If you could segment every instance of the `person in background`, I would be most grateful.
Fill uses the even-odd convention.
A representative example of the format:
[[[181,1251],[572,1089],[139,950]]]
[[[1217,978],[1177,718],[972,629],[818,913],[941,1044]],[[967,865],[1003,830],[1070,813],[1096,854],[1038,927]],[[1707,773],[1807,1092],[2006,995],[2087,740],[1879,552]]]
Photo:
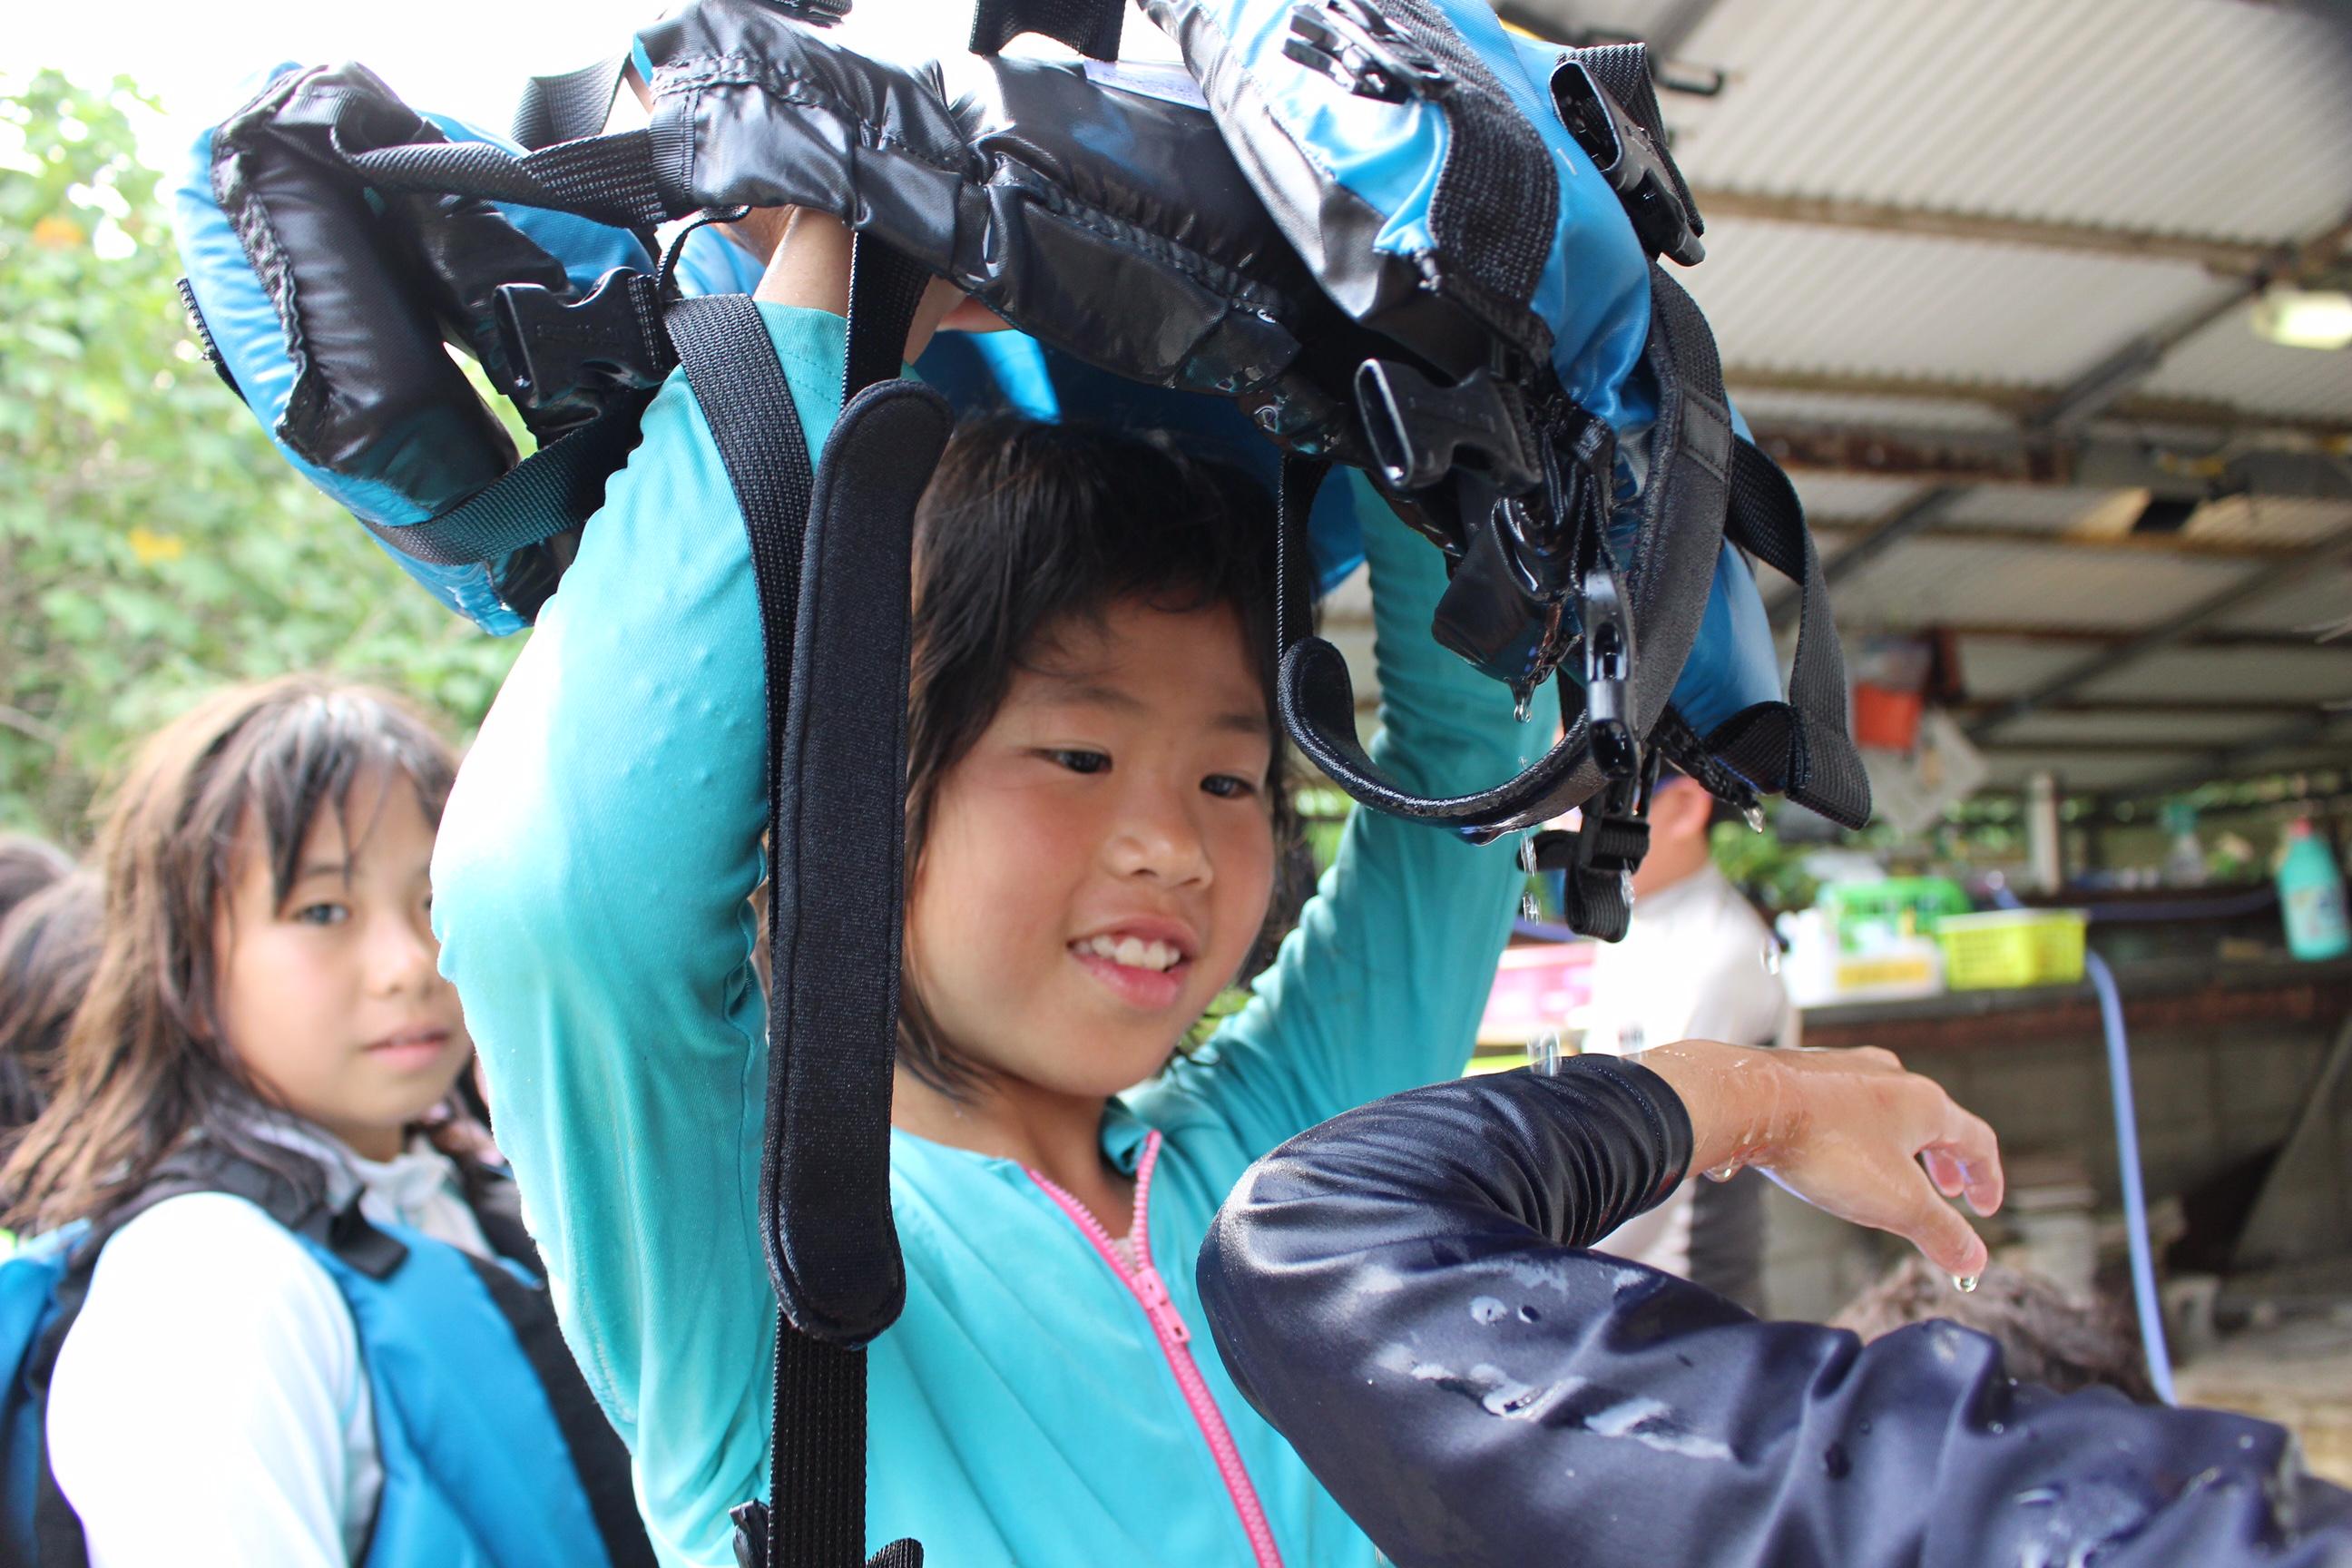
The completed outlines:
[[[1592,1015],[1585,1051],[1623,1055],[1693,1037],[1756,1047],[1798,1044],[1799,1021],[1775,964],[1766,962],[1775,936],[1713,862],[1709,837],[1723,808],[1699,783],[1669,769],[1655,786],[1650,809],[1651,847],[1633,877],[1635,897],[1631,931],[1620,943],[1600,943],[1591,971]],[[1743,1172],[1722,1183],[1692,1179],[1668,1199],[1596,1244],[1600,1249],[1686,1278],[1757,1312],[1764,1311],[1762,1176]]]
[[[637,1568],[652,1560],[627,1489],[625,1454],[552,1342],[555,1328],[509,1182],[480,1163],[481,1134],[451,1100],[472,1051],[454,989],[437,974],[427,866],[456,759],[419,715],[386,693],[312,676],[218,692],[148,740],[115,795],[96,851],[105,889],[93,974],[69,1026],[46,1110],[16,1143],[0,1181],[29,1240],[3,1268],[47,1285],[50,1311],[32,1350],[15,1344],[24,1387],[46,1390],[43,1453],[0,1452],[11,1479],[45,1460],[95,1568],[201,1563],[437,1568],[447,1563]],[[22,1562],[24,1519],[0,1517],[0,1559]]]
[[[26,899],[0,921],[0,1148],[37,1117],[47,1100],[47,1088],[76,1008],[89,986],[95,970],[102,899],[98,876],[86,868],[72,869]]]
[[[17,833],[0,833],[0,922],[5,922],[12,910],[27,898],[68,874],[74,868],[74,860],[66,851],[37,837]]]

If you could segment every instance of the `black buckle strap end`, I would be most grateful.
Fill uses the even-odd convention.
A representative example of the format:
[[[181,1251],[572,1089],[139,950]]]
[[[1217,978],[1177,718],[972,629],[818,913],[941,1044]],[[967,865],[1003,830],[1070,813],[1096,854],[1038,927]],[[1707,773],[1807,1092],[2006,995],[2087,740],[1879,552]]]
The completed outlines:
[[[1645,249],[1685,266],[1696,265],[1706,255],[1695,214],[1683,201],[1666,153],[1606,89],[1582,60],[1571,55],[1562,59],[1551,76],[1552,97],[1561,121],[1618,195]]]
[[[1450,387],[1440,387],[1413,367],[1398,362],[1369,359],[1357,369],[1356,390],[1367,436],[1386,485],[1398,491],[1416,491],[1435,485],[1453,470],[1465,449],[1476,455],[1503,495],[1523,494],[1542,483],[1543,471],[1517,392],[1486,371],[1473,372]]]

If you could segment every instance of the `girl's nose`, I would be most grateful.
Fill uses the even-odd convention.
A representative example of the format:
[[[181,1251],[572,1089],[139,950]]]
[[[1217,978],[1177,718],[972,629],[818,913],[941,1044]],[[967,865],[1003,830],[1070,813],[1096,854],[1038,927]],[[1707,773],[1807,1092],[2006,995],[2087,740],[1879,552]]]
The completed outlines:
[[[404,912],[384,914],[377,918],[369,946],[370,982],[374,989],[386,994],[425,991],[438,983],[437,945],[425,918],[420,914],[413,917]]]
[[[1108,847],[1113,870],[1123,876],[1149,876],[1171,884],[1204,883],[1212,873],[1207,847],[1189,796],[1173,790],[1147,786],[1131,791],[1122,805],[1121,817]]]

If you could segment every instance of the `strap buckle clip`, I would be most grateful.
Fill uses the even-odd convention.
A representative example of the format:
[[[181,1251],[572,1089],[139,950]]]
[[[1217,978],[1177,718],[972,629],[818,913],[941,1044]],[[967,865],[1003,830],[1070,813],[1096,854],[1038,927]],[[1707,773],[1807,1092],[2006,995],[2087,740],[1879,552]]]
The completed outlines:
[[[1302,3],[1292,6],[1289,36],[1282,45],[1285,57],[1331,79],[1356,96],[1399,104],[1416,97],[1437,98],[1451,86],[1450,79],[1427,53],[1401,34],[1366,0],[1322,0],[1322,4]]]
[[[1358,367],[1354,385],[1365,431],[1384,480],[1391,489],[1412,491],[1433,487],[1454,468],[1465,450],[1477,455],[1500,493],[1515,496],[1534,489],[1544,479],[1518,392],[1486,369],[1474,371],[1448,388],[1438,386],[1415,368],[1402,363],[1368,358]]]
[[[599,411],[613,392],[657,386],[677,362],[662,323],[660,291],[655,278],[631,268],[614,268],[584,297],[574,301],[536,284],[508,284],[497,289],[495,305],[499,336],[515,382],[512,395],[519,405],[541,416],[577,411],[582,417]]]
[[[1572,54],[1563,58],[1549,79],[1554,103],[1563,123],[1618,195],[1642,243],[1653,255],[1663,255],[1685,266],[1696,265],[1706,255],[1693,215],[1681,197],[1665,153],[1593,75],[1586,64]]]

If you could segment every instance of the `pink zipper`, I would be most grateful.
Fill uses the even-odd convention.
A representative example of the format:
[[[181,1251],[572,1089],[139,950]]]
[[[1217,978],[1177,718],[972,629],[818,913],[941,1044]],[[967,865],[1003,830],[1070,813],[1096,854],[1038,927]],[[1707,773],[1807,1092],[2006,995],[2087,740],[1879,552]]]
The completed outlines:
[[[1150,1184],[1161,1141],[1159,1131],[1148,1132],[1138,1167],[1129,1238],[1139,1265],[1130,1274],[1106,1228],[1087,1207],[1064,1189],[1034,1169],[1027,1173],[1077,1226],[1143,1307],[1191,1411],[1211,1449],[1237,1515],[1251,1542],[1258,1568],[1281,1568],[1281,1559],[1264,1510],[1229,1431],[1189,1348],[1190,1331],[1150,1257],[1148,1226]]]

